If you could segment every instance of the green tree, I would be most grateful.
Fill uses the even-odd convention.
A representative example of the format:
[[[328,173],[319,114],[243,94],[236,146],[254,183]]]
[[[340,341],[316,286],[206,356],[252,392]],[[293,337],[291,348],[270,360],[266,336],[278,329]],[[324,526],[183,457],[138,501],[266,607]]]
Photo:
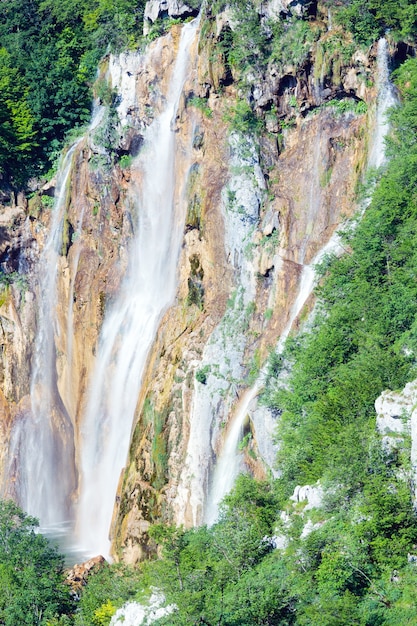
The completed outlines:
[[[26,625],[31,626],[46,624],[47,620],[71,611],[73,606],[68,585],[64,583],[64,565],[63,558],[36,529],[38,525],[37,520],[27,515],[12,501],[0,501],[0,622],[6,626]]]

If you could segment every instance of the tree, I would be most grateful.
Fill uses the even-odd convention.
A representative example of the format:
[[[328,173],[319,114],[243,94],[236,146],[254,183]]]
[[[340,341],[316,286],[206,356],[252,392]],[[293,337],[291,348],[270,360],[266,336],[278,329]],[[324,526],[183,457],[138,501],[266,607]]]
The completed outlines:
[[[0,501],[0,623],[9,626],[23,625],[32,626],[46,624],[48,620],[73,610],[69,587],[64,582],[64,559],[44,536],[36,532],[38,521],[34,518],[27,515],[12,501]]]

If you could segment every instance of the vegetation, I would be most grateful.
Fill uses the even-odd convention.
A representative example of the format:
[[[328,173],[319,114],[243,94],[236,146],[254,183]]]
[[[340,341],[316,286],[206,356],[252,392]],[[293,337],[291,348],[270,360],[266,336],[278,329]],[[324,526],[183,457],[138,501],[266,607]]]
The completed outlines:
[[[68,586],[64,584],[63,559],[42,535],[35,532],[38,525],[37,520],[26,515],[12,501],[0,501],[0,623],[9,626],[23,625],[32,626],[44,624],[54,617],[71,612],[73,605]]]
[[[108,50],[118,50],[132,45],[140,38],[144,3],[133,0],[91,0],[87,3],[76,0],[65,0],[59,3],[54,0],[10,0],[1,7],[0,19],[0,180],[19,188],[32,176],[44,172],[58,153],[67,132],[87,122],[90,116],[91,88],[99,59]]]
[[[112,565],[106,564],[89,577],[88,584],[82,592],[75,615],[68,615],[69,623],[75,626],[104,626],[108,625],[112,616],[125,602],[138,598],[139,579],[138,572],[126,566],[118,564]]]
[[[397,2],[378,0],[344,0],[334,13],[336,21],[353,34],[355,41],[361,45],[369,45],[388,30],[395,39],[415,42],[417,29],[417,6],[413,0],[401,0]],[[327,0],[326,4],[333,9],[333,0]]]

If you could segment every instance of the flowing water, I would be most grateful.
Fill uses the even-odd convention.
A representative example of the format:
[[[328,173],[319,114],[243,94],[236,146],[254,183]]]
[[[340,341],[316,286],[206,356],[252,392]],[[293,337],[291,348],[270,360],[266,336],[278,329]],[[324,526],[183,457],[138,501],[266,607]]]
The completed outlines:
[[[227,493],[231,490],[238,475],[244,469],[243,462],[243,453],[239,451],[239,442],[242,438],[244,424],[249,412],[251,405],[263,387],[264,373],[262,370],[260,375],[252,387],[246,390],[238,402],[225,438],[225,443],[217,460],[213,476],[205,513],[205,520],[206,524],[212,524],[217,520],[220,502]],[[341,248],[339,235],[335,233],[309,265],[304,266],[301,274],[298,293],[291,310],[289,319],[281,335],[275,350],[277,354],[282,353],[284,345],[293,325],[313,291],[316,277],[315,266],[320,263],[327,254],[340,254]]]
[[[74,358],[73,350],[74,338],[74,306],[75,284],[82,247],[82,231],[85,208],[83,207],[77,221],[77,227],[73,234],[72,254],[70,276],[71,278],[69,287],[68,304],[66,320],[66,381],[64,402],[71,416],[75,416],[76,412],[76,398],[72,388],[72,374],[74,366],[73,360]]]
[[[218,518],[220,502],[232,488],[239,473],[244,470],[243,453],[239,449],[239,443],[242,438],[244,425],[253,404],[263,385],[264,374],[261,370],[260,376],[252,387],[246,390],[238,402],[224,438],[223,448],[218,456],[212,476],[211,485],[205,509],[205,522],[212,525]],[[387,114],[388,109],[397,103],[396,91],[390,80],[388,45],[386,39],[382,38],[378,41],[377,76],[377,82],[378,94],[375,125],[371,141],[371,148],[367,166],[375,168],[382,166],[385,160],[385,138],[389,129]],[[276,348],[278,355],[282,352],[286,340],[296,319],[313,291],[316,277],[315,266],[322,261],[326,254],[341,254],[343,250],[339,235],[336,232],[320,251],[309,265],[304,266],[301,275],[297,297],[293,305],[287,325],[281,335]],[[310,206],[318,201],[310,195]],[[264,436],[273,436],[265,431]]]
[[[135,411],[148,352],[154,339],[161,316],[174,299],[176,290],[177,263],[181,244],[185,215],[181,205],[175,173],[176,167],[176,145],[173,124],[189,65],[190,47],[195,37],[198,24],[197,20],[183,27],[177,56],[163,113],[149,126],[141,152],[132,166],[132,179],[141,179],[130,198],[132,213],[136,213],[135,236],[129,252],[129,266],[119,294],[105,317],[97,352],[96,367],[92,377],[86,414],[81,429],[81,488],[77,524],[77,534],[80,545],[92,554],[110,555],[109,531],[120,473],[126,461]]]
[[[56,315],[56,283],[58,260],[61,252],[63,227],[73,155],[80,140],[68,151],[59,170],[55,196],[55,204],[51,218],[49,233],[41,256],[39,268],[39,303],[37,336],[35,342],[30,393],[31,408],[22,419],[17,422],[12,432],[10,451],[10,465],[18,468],[15,478],[19,502],[25,511],[39,518],[42,529],[59,524],[70,517],[71,494],[76,486],[74,470],[74,453],[72,424],[58,393],[57,382],[55,336],[59,331]]]
[[[368,167],[373,168],[377,168],[384,164],[385,158],[385,138],[389,129],[389,121],[387,117],[387,111],[398,103],[397,93],[394,85],[390,80],[389,60],[390,60],[387,40],[383,37],[378,41],[377,62],[377,90],[378,94],[377,99],[376,118],[374,130],[368,162]]]

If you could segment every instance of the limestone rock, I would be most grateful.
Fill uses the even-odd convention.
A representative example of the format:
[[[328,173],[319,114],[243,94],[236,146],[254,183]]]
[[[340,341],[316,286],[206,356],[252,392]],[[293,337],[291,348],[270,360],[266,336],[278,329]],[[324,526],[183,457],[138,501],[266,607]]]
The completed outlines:
[[[375,402],[375,409],[377,414],[376,423],[378,431],[384,435],[392,436],[404,434],[413,408],[417,401],[417,380],[412,383],[408,383],[403,390],[399,392],[385,391],[379,396]]]
[[[145,7],[144,17],[145,23],[148,22],[154,23],[159,18],[167,16],[174,18],[185,18],[191,16],[196,15],[198,11],[180,0],[147,0]]]
[[[269,18],[277,19],[282,14],[292,14],[298,17],[304,17],[307,13],[311,2],[308,0],[270,0],[263,5],[262,6],[262,15]]]
[[[0,212],[0,228],[8,227],[9,228],[13,227],[18,222],[23,220],[25,216],[24,210],[22,206],[10,207],[2,207],[2,210]]]
[[[322,504],[324,492],[322,487],[318,482],[316,485],[312,485],[296,486],[293,494],[290,499],[297,503],[307,502],[303,510],[308,510],[314,508],[319,508]]]
[[[410,455],[414,476],[414,483],[416,482],[417,470],[417,379],[405,385],[403,391],[384,391],[378,398],[375,403],[375,409],[377,414],[376,423],[377,429],[383,436],[383,441],[388,448],[401,445],[402,437],[407,433],[411,433],[411,451]],[[414,502],[417,503],[417,488],[414,489]]]

